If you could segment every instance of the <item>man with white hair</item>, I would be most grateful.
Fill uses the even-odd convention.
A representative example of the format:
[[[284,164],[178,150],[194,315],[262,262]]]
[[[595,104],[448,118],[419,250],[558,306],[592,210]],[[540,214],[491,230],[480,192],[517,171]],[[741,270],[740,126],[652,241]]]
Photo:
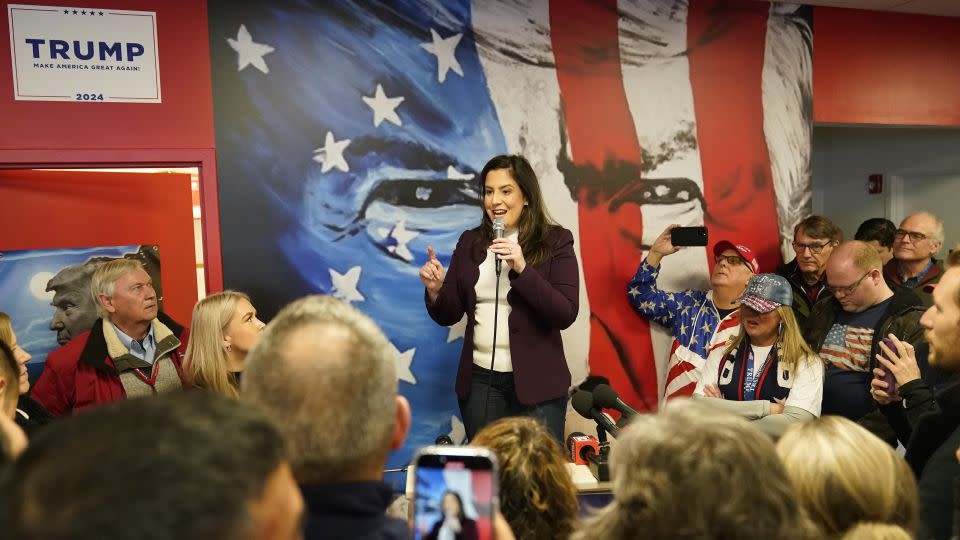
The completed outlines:
[[[151,395],[182,388],[181,360],[187,344],[189,331],[159,311],[158,300],[150,277],[138,260],[118,259],[102,263],[94,273],[91,282],[91,293],[96,301],[100,317],[89,331],[75,337],[47,357],[44,369],[32,392],[32,397],[54,415],[59,416],[87,407],[131,397]]]
[[[934,215],[924,210],[908,215],[901,223],[894,236],[893,257],[884,267],[884,275],[887,280],[894,284],[910,288],[920,297],[926,307],[932,306],[932,294],[924,290],[926,286],[936,284],[944,272],[943,262],[933,257],[941,248],[944,238],[944,227],[942,221]]]
[[[310,296],[294,302],[282,309],[266,328],[247,358],[240,398],[260,409],[278,425],[287,443],[291,464],[308,509],[305,538],[345,539],[350,538],[389,539],[410,538],[406,522],[384,515],[393,494],[382,481],[382,471],[390,451],[399,448],[407,435],[411,417],[408,401],[399,394],[394,355],[390,343],[373,321],[348,304],[332,297]]]

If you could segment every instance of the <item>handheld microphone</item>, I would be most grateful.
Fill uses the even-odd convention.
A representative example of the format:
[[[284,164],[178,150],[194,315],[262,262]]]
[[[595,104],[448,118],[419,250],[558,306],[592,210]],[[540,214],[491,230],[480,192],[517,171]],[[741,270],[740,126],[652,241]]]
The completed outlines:
[[[639,416],[639,412],[634,409],[622,400],[615,390],[606,384],[598,384],[593,390],[593,405],[597,407],[616,410],[629,420]]]
[[[497,239],[503,238],[505,233],[505,225],[502,219],[499,218],[493,221],[493,230],[494,238]],[[502,260],[498,257],[496,260],[496,275],[499,277],[501,273]]]
[[[575,464],[583,465],[588,464],[590,458],[599,453],[599,442],[596,438],[580,432],[572,432],[568,437],[566,441],[566,445],[568,452],[568,457],[569,461]]]

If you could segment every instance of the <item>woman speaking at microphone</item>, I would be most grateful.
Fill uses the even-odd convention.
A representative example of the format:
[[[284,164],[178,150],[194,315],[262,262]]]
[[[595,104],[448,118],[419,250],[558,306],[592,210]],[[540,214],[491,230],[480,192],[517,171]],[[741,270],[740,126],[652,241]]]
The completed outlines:
[[[485,424],[506,416],[527,415],[541,419],[557,440],[562,441],[568,387],[571,382],[560,331],[573,323],[578,313],[579,275],[571,231],[552,223],[545,210],[538,180],[527,159],[517,155],[500,155],[487,162],[480,175],[484,206],[479,226],[461,234],[446,273],[432,249],[428,248],[429,259],[418,272],[425,286],[425,303],[430,317],[440,325],[449,326],[468,316],[455,386],[467,435],[470,439]],[[495,231],[495,223],[502,226],[502,235]]]

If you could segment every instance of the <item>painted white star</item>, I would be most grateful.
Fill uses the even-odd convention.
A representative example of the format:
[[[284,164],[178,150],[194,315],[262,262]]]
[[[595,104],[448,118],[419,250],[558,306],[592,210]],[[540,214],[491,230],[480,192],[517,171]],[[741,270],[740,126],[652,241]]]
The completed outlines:
[[[467,317],[465,314],[460,321],[448,327],[447,344],[457,339],[462,339],[465,335],[465,330],[467,322]]]
[[[455,56],[455,50],[462,37],[462,33],[458,33],[446,38],[441,38],[437,31],[431,28],[432,43],[422,43],[421,47],[437,57],[438,67],[438,82],[444,83],[448,71],[452,70],[462,77],[463,73],[462,69]]]
[[[465,426],[461,420],[456,416],[451,416],[451,431],[447,434],[455,445],[463,444],[466,438]]]
[[[240,25],[236,40],[232,38],[227,38],[228,43],[238,54],[238,71],[243,70],[247,65],[252,65],[264,73],[269,73],[269,70],[263,58],[263,56],[276,50],[271,46],[254,42],[249,32],[244,25]]]
[[[411,370],[411,366],[416,349],[415,347],[401,353],[398,348],[391,343],[391,346],[395,355],[395,362],[398,379],[411,384],[416,384],[417,381]]]
[[[391,231],[388,238],[393,240],[397,243],[394,245],[388,245],[386,249],[400,258],[408,262],[412,261],[413,256],[409,249],[407,243],[421,233],[409,231],[405,228],[405,220],[401,220]]]
[[[354,266],[342,274],[332,269],[329,269],[330,276],[333,289],[331,293],[334,297],[339,298],[349,303],[356,301],[365,301],[364,297],[358,290],[358,284],[362,268],[359,266]]]
[[[473,173],[462,173],[456,170],[454,166],[450,165],[447,169],[447,179],[460,180],[468,180],[473,179],[476,175]]]
[[[350,139],[336,141],[333,133],[328,131],[326,135],[324,146],[315,150],[314,161],[322,164],[321,172],[326,173],[334,167],[343,172],[349,172],[349,166],[343,156],[344,151],[351,141]]]
[[[394,97],[390,98],[386,96],[381,85],[377,84],[374,96],[370,97],[366,96],[362,96],[363,101],[374,111],[374,126],[377,127],[385,120],[389,121],[398,126],[402,126],[402,122],[395,109],[404,101],[405,97]]]

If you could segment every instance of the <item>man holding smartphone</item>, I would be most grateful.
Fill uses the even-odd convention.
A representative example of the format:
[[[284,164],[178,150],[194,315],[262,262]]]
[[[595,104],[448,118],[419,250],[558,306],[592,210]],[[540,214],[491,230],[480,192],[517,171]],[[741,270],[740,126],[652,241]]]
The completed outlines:
[[[657,287],[661,259],[682,249],[672,242],[672,230],[680,226],[674,224],[667,227],[652,244],[646,258],[640,265],[634,277],[627,285],[627,297],[634,310],[641,315],[655,321],[670,330],[674,338],[668,365],[664,399],[692,395],[709,351],[716,346],[725,342],[739,331],[739,314],[734,300],[742,295],[751,276],[758,272],[759,264],[751,249],[726,240],[719,241],[714,248],[714,266],[710,276],[711,290],[687,290],[676,292],[663,291]]]
[[[918,494],[923,538],[945,539],[955,537],[960,525],[954,521],[955,491],[960,473],[960,465],[957,460],[957,449],[960,444],[960,251],[954,250],[947,260],[947,269],[936,286],[931,286],[933,305],[926,310],[919,321],[924,331],[925,346],[929,347],[929,369],[938,369],[950,377],[939,385],[918,368],[918,358],[922,367],[922,354],[912,344],[892,338],[893,347],[885,350],[881,366],[895,374],[899,389],[889,389],[887,384],[874,377],[871,393],[894,424],[896,416],[907,417],[910,433],[905,456],[918,478]],[[905,410],[901,407],[900,397],[907,401]]]

